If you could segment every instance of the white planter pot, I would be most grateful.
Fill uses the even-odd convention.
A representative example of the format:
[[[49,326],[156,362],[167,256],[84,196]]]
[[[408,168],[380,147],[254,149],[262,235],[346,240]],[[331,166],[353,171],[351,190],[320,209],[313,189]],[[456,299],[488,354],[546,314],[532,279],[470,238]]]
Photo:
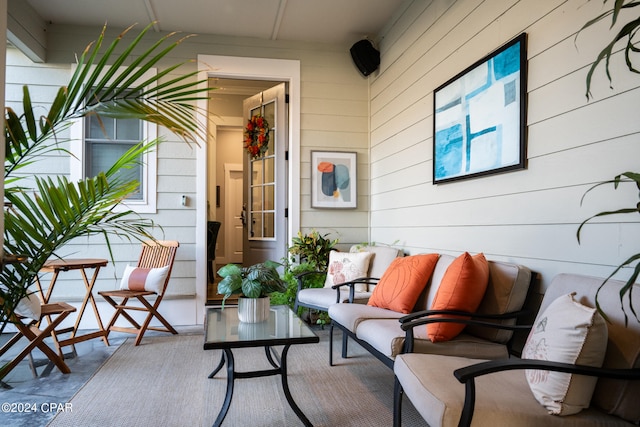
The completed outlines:
[[[269,319],[270,309],[270,297],[253,298],[239,297],[238,302],[238,317],[241,322],[250,323],[257,323],[265,321]]]

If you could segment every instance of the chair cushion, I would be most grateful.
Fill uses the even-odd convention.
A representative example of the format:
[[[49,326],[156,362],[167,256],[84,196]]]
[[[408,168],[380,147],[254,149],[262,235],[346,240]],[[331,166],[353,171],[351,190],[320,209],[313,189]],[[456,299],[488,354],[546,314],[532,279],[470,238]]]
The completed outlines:
[[[336,304],[337,291],[335,289],[327,288],[307,288],[299,291],[297,297],[298,301],[303,305],[311,305],[315,307],[321,307],[326,309],[333,304]],[[354,292],[354,303],[365,304],[368,300],[371,294],[368,292]],[[340,303],[348,301],[349,295],[349,290],[340,290]]]
[[[360,323],[368,319],[394,319],[398,331],[401,331],[398,319],[405,315],[395,311],[363,304],[334,304],[329,306],[328,313],[332,321],[338,323],[352,332],[356,332]]]
[[[508,351],[506,346],[481,339],[463,332],[451,340],[443,342],[433,343],[426,335],[426,329],[418,326],[415,331],[413,352],[458,356],[468,356],[480,359],[495,359],[508,357]],[[392,359],[402,352],[405,341],[405,334],[400,327],[397,319],[363,319],[356,326],[356,336],[370,344],[381,353]]]
[[[120,285],[120,290],[147,291],[161,293],[164,284],[168,274],[170,266],[169,265],[159,268],[147,268],[133,267],[128,264],[125,268]]]
[[[365,252],[349,253],[345,252],[331,251],[329,257],[329,261],[324,288],[330,288],[335,285],[351,281],[360,278],[367,277],[368,273],[370,260],[373,255],[369,252]],[[358,286],[357,284],[355,290],[359,292],[367,291],[365,283]]]
[[[466,251],[454,261],[448,268],[439,286],[431,307],[432,310],[460,310],[474,313],[478,308],[484,296],[488,284],[489,274],[488,262],[482,253],[472,256]],[[434,342],[450,340],[464,330],[465,324],[449,323],[431,323],[427,325],[428,336]]]
[[[438,254],[419,254],[395,259],[385,272],[379,282],[376,286],[367,305],[388,309],[407,314],[412,311],[420,295],[432,274],[439,256]]]
[[[545,360],[598,367],[602,366],[607,345],[607,324],[595,308],[588,307],[574,300],[574,293],[557,298],[538,316],[523,350],[523,358]],[[535,397],[551,414],[560,415],[576,414],[589,406],[597,380],[597,378],[542,370],[526,370],[526,378]]]
[[[29,293],[19,301],[17,305],[14,310],[15,314],[27,318],[35,320],[39,320],[41,316],[41,302],[38,296],[34,293]]]
[[[575,415],[568,417],[551,416],[534,398],[527,383],[524,370],[513,370],[483,376],[476,378],[476,399],[473,420],[473,426],[536,426],[555,427],[630,426],[628,422],[594,409],[587,409]],[[412,353],[398,355],[395,360],[394,371],[403,388],[405,395],[430,426],[457,426],[464,402],[465,388],[452,374],[455,370],[481,361],[460,357]]]

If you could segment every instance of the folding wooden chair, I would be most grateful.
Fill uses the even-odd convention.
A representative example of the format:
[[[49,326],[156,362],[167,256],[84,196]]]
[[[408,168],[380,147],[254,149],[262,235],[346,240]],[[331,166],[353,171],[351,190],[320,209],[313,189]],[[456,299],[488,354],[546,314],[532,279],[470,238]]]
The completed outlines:
[[[61,356],[44,342],[44,338],[51,336],[55,328],[71,313],[76,311],[76,308],[64,302],[41,304],[41,314],[39,319],[29,319],[12,313],[9,318],[18,330],[16,334],[8,340],[0,350],[0,357],[4,354],[23,337],[28,340],[27,346],[8,363],[0,367],[0,379],[4,378],[11,370],[17,366],[22,359],[28,355],[36,348],[42,351],[50,361],[54,363],[62,373],[70,373],[70,369],[66,364]],[[46,317],[50,320],[47,327],[41,330],[37,327],[41,319]]]
[[[147,329],[177,334],[178,333],[158,311],[169,281],[179,242],[175,241],[145,241],[142,245],[142,251],[135,270],[130,271],[131,275],[123,275],[123,283],[128,279],[129,289],[122,289],[128,286],[121,286],[120,290],[97,292],[116,310],[106,329],[107,336],[112,331],[123,332],[137,334],[135,345],[138,346]],[[167,267],[163,281],[156,286],[150,285],[150,278],[155,272]],[[146,318],[140,325],[127,310],[147,312]],[[124,327],[116,326],[116,322],[121,315],[134,327]],[[164,327],[151,327],[150,323],[154,317],[161,322]],[[141,305],[126,305],[131,298],[136,298]],[[148,297],[155,297],[153,304]]]

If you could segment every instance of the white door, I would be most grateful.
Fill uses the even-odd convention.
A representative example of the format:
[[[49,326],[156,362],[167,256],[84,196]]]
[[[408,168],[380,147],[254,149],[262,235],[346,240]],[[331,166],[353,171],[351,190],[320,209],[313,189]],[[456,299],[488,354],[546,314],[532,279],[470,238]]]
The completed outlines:
[[[243,259],[243,225],[242,221],[243,207],[243,180],[242,165],[229,164],[225,164],[225,203],[227,210],[224,217],[229,218],[225,227],[225,238],[226,257],[228,263],[242,263]]]
[[[245,125],[251,118],[259,115],[266,119],[269,131],[268,146],[266,151],[254,157],[250,156],[245,149],[243,201],[244,213],[243,264],[246,266],[267,260],[279,261],[286,256],[287,228],[287,157],[287,140],[288,110],[286,102],[286,83],[282,83],[243,101]]]

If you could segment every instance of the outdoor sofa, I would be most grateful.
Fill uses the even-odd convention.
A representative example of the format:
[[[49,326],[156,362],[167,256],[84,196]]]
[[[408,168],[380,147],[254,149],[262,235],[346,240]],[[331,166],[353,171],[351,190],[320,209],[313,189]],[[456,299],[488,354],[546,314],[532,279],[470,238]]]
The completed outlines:
[[[481,359],[509,358],[509,344],[513,334],[512,330],[500,329],[500,325],[514,325],[522,310],[533,276],[529,268],[512,263],[488,260],[488,280],[479,305],[471,316],[460,317],[461,312],[449,310],[435,312],[430,309],[443,278],[451,273],[449,267],[459,265],[463,256],[469,258],[469,254],[465,253],[459,256],[444,254],[422,254],[437,257],[432,273],[426,282],[422,284],[418,299],[412,309],[401,312],[368,304],[332,304],[328,311],[331,320],[330,333],[330,364],[333,364],[333,333],[336,328],[343,332],[342,357],[347,358],[347,338],[351,338],[392,369],[396,355],[406,351],[410,352],[475,357]],[[434,342],[429,338],[425,324],[434,321],[436,314],[440,315],[438,322],[462,324],[465,330],[449,340]],[[422,322],[422,327],[403,329],[403,324]],[[442,316],[450,318],[443,320]]]

